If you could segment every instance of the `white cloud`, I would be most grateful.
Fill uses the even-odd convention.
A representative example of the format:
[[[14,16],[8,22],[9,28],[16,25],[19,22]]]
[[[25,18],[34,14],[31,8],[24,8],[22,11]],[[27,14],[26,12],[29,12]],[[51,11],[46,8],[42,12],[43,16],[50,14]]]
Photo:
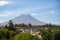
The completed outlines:
[[[0,1],[0,6],[2,6],[10,4],[10,2],[8,1]]]
[[[49,12],[52,14],[53,14],[56,12],[54,11]]]
[[[2,14],[0,14],[0,17],[5,17],[10,16],[14,13],[12,12],[6,12]]]
[[[32,13],[31,15],[34,16],[40,15],[36,13]]]

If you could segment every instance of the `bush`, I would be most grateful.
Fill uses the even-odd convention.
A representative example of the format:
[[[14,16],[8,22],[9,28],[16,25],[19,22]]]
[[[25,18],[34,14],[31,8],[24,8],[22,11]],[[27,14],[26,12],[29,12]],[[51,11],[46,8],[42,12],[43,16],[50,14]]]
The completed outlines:
[[[22,33],[24,34],[19,34],[15,36],[13,40],[39,40],[37,37],[32,35],[28,33]]]
[[[16,34],[14,31],[11,31],[7,29],[2,28],[4,29],[0,29],[0,40],[9,40],[9,39],[14,37]]]

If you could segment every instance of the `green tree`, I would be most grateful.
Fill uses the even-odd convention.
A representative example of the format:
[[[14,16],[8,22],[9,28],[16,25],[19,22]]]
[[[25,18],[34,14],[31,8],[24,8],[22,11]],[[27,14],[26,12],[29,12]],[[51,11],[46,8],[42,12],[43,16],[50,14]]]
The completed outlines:
[[[52,34],[52,40],[60,40],[60,29],[53,29]]]
[[[21,26],[22,27],[29,27],[25,24],[24,23],[20,24]]]
[[[9,30],[15,31],[16,29],[11,19],[9,22]]]
[[[54,36],[54,40],[60,40],[60,31],[58,32],[56,32]]]
[[[32,26],[29,22],[29,27],[33,27]]]
[[[5,27],[6,28],[8,29],[8,26],[6,24]]]
[[[41,32],[40,30],[42,38],[40,39],[45,40],[51,40],[52,34],[51,30],[49,29],[45,30],[41,30]]]
[[[14,37],[13,40],[39,40],[37,37],[32,35],[28,33],[22,33],[24,34],[19,34]]]
[[[8,30],[8,29],[3,28],[1,29],[0,30],[0,40],[8,40],[12,38],[16,35],[16,32]]]

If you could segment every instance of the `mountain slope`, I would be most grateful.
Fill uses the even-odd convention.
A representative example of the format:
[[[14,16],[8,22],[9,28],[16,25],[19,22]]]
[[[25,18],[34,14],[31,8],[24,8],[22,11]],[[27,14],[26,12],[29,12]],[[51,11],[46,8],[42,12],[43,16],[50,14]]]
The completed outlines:
[[[28,14],[26,15],[21,15],[13,19],[12,20],[14,24],[21,24],[22,23],[27,24],[31,23],[33,25],[42,25],[46,23],[39,21],[30,15]],[[6,23],[2,23],[1,25],[5,25],[9,23],[7,21]]]
[[[28,14],[26,15],[22,15],[17,17],[12,20],[14,23],[15,25],[15,23],[18,24],[22,23],[27,24],[31,23],[33,25],[41,25],[45,23],[40,21],[39,21],[35,19],[35,18]]]

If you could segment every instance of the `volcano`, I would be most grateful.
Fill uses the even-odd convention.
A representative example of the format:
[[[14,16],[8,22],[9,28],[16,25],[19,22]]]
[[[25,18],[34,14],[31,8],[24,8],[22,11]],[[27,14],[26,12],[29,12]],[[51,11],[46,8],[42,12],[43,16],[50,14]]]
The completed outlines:
[[[25,14],[21,15],[13,19],[12,20],[14,24],[21,24],[22,23],[27,24],[38,25],[44,25],[45,23],[36,19],[30,15],[29,14],[23,15]],[[0,24],[1,25],[7,25],[9,23],[7,22]]]

